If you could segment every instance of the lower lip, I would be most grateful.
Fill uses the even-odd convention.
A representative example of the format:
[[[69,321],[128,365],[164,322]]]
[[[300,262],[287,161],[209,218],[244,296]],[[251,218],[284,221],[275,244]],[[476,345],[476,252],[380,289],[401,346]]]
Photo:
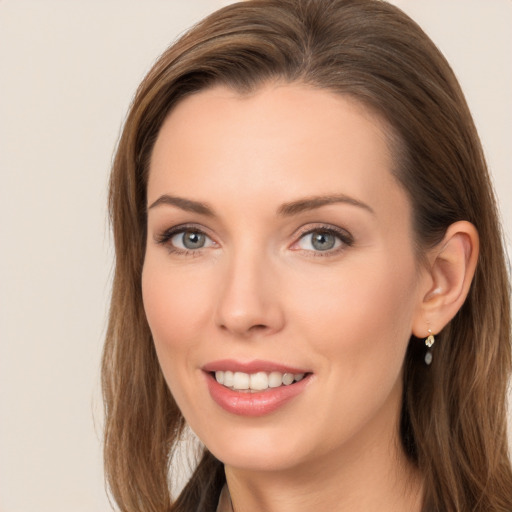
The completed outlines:
[[[304,391],[309,382],[311,375],[309,374],[300,381],[287,386],[283,385],[277,388],[269,388],[264,391],[252,392],[234,391],[218,383],[212,374],[206,372],[207,383],[210,394],[213,400],[222,408],[228,412],[236,415],[253,417],[262,416],[273,412],[283,406],[295,397]]]

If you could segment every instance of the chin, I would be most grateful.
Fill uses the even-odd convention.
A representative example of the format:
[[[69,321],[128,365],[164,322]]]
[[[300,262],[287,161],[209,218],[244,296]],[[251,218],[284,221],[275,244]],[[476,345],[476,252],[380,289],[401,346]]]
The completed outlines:
[[[301,439],[299,427],[295,432],[290,432],[289,428],[283,429],[278,426],[253,426],[246,428],[235,425],[225,430],[223,434],[219,434],[220,427],[204,435],[200,432],[196,433],[212,454],[226,465],[236,468],[249,471],[264,471],[268,472],[285,471],[299,465],[308,458],[309,449],[306,445],[305,439]]]
[[[243,448],[233,447],[226,448],[212,453],[227,466],[247,471],[256,472],[277,472],[289,470],[301,464],[301,458],[296,449],[291,450],[278,448],[275,444],[271,446]]]

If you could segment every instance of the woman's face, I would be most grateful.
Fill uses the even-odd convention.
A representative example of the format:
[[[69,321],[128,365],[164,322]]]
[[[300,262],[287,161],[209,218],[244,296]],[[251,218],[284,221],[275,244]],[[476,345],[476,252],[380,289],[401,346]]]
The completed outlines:
[[[285,470],[333,455],[357,456],[360,450],[377,449],[378,439],[396,437],[401,401],[401,368],[413,325],[420,315],[422,275],[414,255],[410,205],[405,193],[392,174],[393,163],[387,142],[386,125],[352,99],[306,86],[272,84],[244,96],[220,86],[197,93],[178,104],[162,126],[151,158],[148,188],[148,239],[142,279],[144,304],[161,367],[171,391],[190,426],[213,454],[230,466],[249,469]]]

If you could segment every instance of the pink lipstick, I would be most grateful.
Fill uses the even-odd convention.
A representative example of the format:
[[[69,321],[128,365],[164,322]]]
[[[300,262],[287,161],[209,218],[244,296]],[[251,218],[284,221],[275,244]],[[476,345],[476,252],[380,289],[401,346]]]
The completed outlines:
[[[221,360],[206,364],[203,368],[209,392],[214,401],[225,410],[233,414],[253,417],[268,414],[278,409],[303,392],[311,381],[312,373],[306,369],[284,365],[267,361],[256,360],[249,362],[242,362],[231,360]]]

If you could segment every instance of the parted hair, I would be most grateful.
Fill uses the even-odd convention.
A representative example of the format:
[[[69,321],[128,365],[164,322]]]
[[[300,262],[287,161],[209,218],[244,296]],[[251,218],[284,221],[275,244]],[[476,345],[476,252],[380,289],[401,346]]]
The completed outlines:
[[[230,5],[205,18],[173,44],[154,65],[137,90],[120,137],[111,173],[109,204],[115,247],[115,267],[109,321],[102,363],[102,381],[105,409],[104,458],[106,477],[111,496],[123,512],[214,511],[224,479],[223,466],[205,448],[193,473],[180,495],[173,501],[169,468],[186,424],[162,376],[142,303],[141,280],[146,238],[146,190],[151,152],[163,121],[179,100],[220,83],[244,94],[270,81],[298,83],[352,97],[382,117],[389,127],[395,174],[412,203],[415,246],[419,257],[442,239],[449,225],[463,219],[475,224],[480,238],[480,256],[468,297],[456,316],[437,336],[434,361],[428,368],[423,362],[422,344],[412,336],[404,363],[400,434],[404,451],[425,477],[424,512],[512,512],[512,474],[507,444],[506,395],[511,366],[510,286],[496,204],[479,138],[460,86],[446,60],[418,25],[397,8],[381,0],[251,0]]]

